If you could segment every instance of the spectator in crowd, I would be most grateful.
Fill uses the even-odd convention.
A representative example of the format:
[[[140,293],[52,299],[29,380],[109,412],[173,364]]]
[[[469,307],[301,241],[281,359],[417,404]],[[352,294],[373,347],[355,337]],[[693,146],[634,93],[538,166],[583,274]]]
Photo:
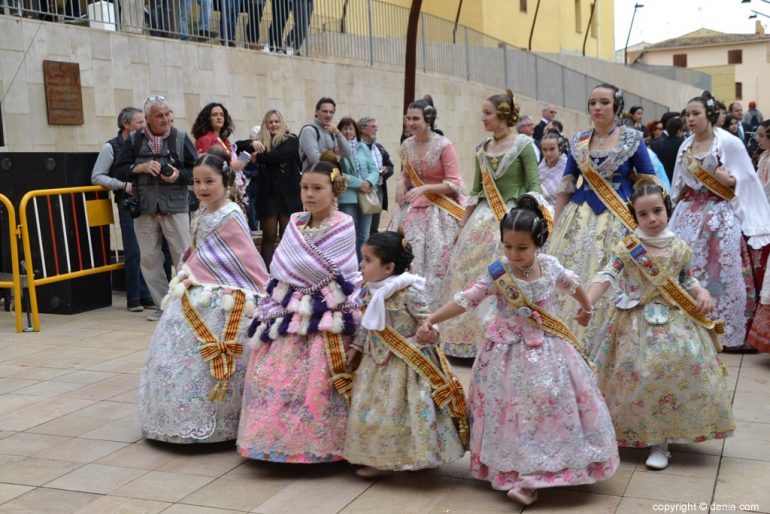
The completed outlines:
[[[209,39],[212,35],[209,29],[210,20],[213,8],[213,4],[212,0],[198,0],[200,8],[199,12],[198,35],[200,38]],[[189,27],[189,19],[192,8],[192,0],[179,0],[179,6],[177,22],[177,29],[180,35],[180,39],[185,40],[190,40]]]
[[[234,129],[234,125],[228,111],[222,104],[213,102],[206,105],[198,114],[192,128],[191,133],[195,140],[195,149],[199,155],[205,155],[213,145],[219,146],[227,152],[230,160],[229,167],[235,171],[235,181],[234,186],[237,192],[237,202],[243,206],[247,203],[246,194],[247,181],[243,172],[248,159],[238,159],[236,146],[228,140]]]
[[[559,138],[559,151],[565,155],[568,151],[569,143],[568,139],[564,136],[563,131],[564,133],[563,124],[557,120],[553,120],[547,124],[545,128],[544,135],[549,133],[556,134]]]
[[[377,193],[380,198],[383,210],[387,210],[388,206],[387,180],[394,174],[394,165],[389,154],[381,144],[376,140],[378,131],[377,121],[369,117],[363,117],[358,121],[358,125],[363,143],[370,149],[375,165],[378,170],[380,175],[377,184]],[[370,234],[377,233],[379,228],[380,214],[378,213],[372,216]]]
[[[557,113],[556,106],[552,104],[547,104],[549,105],[544,106],[541,112],[542,117],[540,122],[534,127],[533,137],[536,141],[540,141],[545,133],[546,125],[554,120]]]
[[[362,212],[359,202],[358,193],[368,193],[376,190],[380,174],[372,156],[371,150],[362,142],[359,127],[351,117],[345,117],[340,120],[337,127],[346,139],[351,151],[350,155],[340,161],[342,171],[346,179],[347,187],[338,198],[339,210],[352,217],[355,225],[356,237],[356,249],[358,260],[362,260],[361,247],[370,233],[372,214]]]
[[[746,132],[748,132],[748,127],[744,126],[743,121],[743,108],[741,102],[736,101],[729,105],[728,114],[739,120],[737,134],[740,139],[745,142],[746,138]]]
[[[630,108],[628,115],[629,122],[629,126],[643,133],[643,137],[646,141],[650,136],[649,132],[643,122],[644,110],[642,106],[636,105]]]
[[[649,135],[649,139],[645,142],[648,144],[662,136],[664,131],[664,126],[661,120],[654,120],[646,124]]]
[[[670,182],[672,179],[679,148],[684,140],[682,131],[683,127],[683,120],[678,116],[673,116],[668,119],[665,130],[666,135],[653,141],[651,148],[658,157],[664,167],[666,174]]]
[[[749,109],[743,116],[742,121],[745,127],[748,127],[748,131],[754,133],[756,132],[757,128],[763,121],[763,117],[762,113],[758,110],[756,106],[756,102],[753,100],[749,102]]]
[[[168,291],[168,283],[163,271],[162,237],[168,242],[173,262],[177,265],[183,252],[190,244],[188,185],[192,183],[191,170],[197,156],[194,145],[186,134],[172,127],[169,122],[170,106],[163,96],[150,96],[144,104],[146,127],[131,134],[122,150],[116,164],[116,176],[119,180],[132,182],[132,192],[137,199],[140,215],[134,219],[134,227],[141,255],[141,270],[156,306],[160,305],[161,301]],[[148,320],[154,321],[160,318],[161,312],[157,310],[148,316]]]
[[[522,115],[519,119],[515,126],[517,133],[526,135],[532,137],[534,136],[535,125],[532,117],[528,115]],[[538,141],[534,141],[533,148],[535,152],[538,164],[542,159],[542,152],[539,145]]]
[[[291,133],[281,113],[274,109],[266,112],[260,130],[255,139],[251,141],[248,150],[252,152],[252,159],[258,167],[258,179],[256,206],[262,234],[261,255],[269,270],[274,251],[288,224],[291,214],[303,210],[300,195],[301,164],[299,156],[299,142],[297,136]]]
[[[312,122],[302,127],[299,133],[299,153],[302,164],[302,171],[306,170],[319,161],[321,153],[325,151],[334,151],[341,159],[350,156],[351,152],[348,143],[333,122],[334,115],[336,111],[336,104],[333,99],[324,96],[316,103],[315,117]]]
[[[127,304],[128,312],[142,312],[144,308],[157,309],[156,305],[142,276],[140,268],[140,253],[133,225],[130,207],[132,199],[132,182],[115,179],[115,167],[116,159],[120,154],[126,144],[127,137],[135,130],[142,130],[145,124],[145,120],[141,110],[133,107],[125,107],[118,115],[117,122],[119,129],[117,136],[107,141],[102,147],[92,172],[91,180],[93,184],[102,186],[114,191],[114,197],[117,204],[125,259],[125,273]]]
[[[727,115],[725,119],[724,124],[722,128],[740,139],[739,130],[739,126],[741,123],[740,119],[731,115]]]
[[[245,35],[246,43],[248,48],[254,50],[259,48],[258,44],[260,37],[260,25],[262,18],[265,5],[268,0],[242,0],[242,8],[247,13],[248,19],[245,28]]]
[[[235,33],[237,18],[239,11],[239,0],[218,0],[220,15],[220,39],[225,46],[235,47]]]
[[[270,30],[270,48],[276,50],[284,48],[283,39],[283,32],[290,13],[293,13],[294,22],[292,31],[287,38],[286,50],[287,54],[299,54],[306,37],[308,29],[310,25],[313,8],[313,0],[273,0],[272,9],[272,20]]]

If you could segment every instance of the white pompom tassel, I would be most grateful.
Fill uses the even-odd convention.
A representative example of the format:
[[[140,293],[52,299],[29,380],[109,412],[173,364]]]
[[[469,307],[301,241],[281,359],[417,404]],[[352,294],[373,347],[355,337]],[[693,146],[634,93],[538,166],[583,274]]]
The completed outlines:
[[[172,297],[173,296],[169,293],[162,299],[160,307],[161,310],[166,310],[169,302]]]
[[[274,339],[273,340],[278,338],[278,329],[280,325],[283,320],[283,317],[279,317],[274,320],[274,321],[270,328],[269,335],[270,339]]]
[[[198,294],[196,302],[196,305],[201,308],[206,307],[209,303],[211,299],[211,291],[207,286],[203,291]]]
[[[299,311],[300,315],[304,318],[308,318],[312,315],[311,297],[308,295],[304,295],[300,302]]]
[[[310,318],[308,317],[302,317],[298,333],[300,335],[307,335],[307,333],[309,326]]]
[[[231,294],[227,294],[222,296],[222,308],[223,308],[225,312],[230,312],[234,308],[234,304],[235,302],[233,297]]]
[[[344,327],[343,316],[342,318],[342,313],[338,311],[333,314],[331,331],[334,333],[341,333]]]
[[[254,317],[255,311],[255,305],[253,301],[249,300],[245,302],[244,307],[243,314],[246,318],[251,319]]]

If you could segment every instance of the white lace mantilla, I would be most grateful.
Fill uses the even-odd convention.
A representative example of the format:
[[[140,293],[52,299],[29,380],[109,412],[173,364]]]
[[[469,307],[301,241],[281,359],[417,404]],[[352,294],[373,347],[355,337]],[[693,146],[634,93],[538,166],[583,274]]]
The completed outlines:
[[[533,139],[527,135],[519,134],[510,148],[505,152],[501,154],[492,154],[486,151],[487,144],[494,138],[490,137],[483,142],[479,151],[479,155],[485,158],[498,157],[502,156],[498,164],[497,168],[493,170],[493,176],[495,180],[499,179],[503,176],[514,161],[528,145],[533,144]]]
[[[606,179],[610,179],[616,170],[628,160],[637,150],[643,139],[642,133],[634,129],[624,126],[618,127],[620,134],[618,142],[614,148],[602,150],[591,150],[589,156],[593,163],[595,170]],[[581,148],[580,142],[581,134],[577,134],[572,139],[570,143],[570,151],[577,162],[583,160],[587,147]]]
[[[443,150],[447,146],[451,143],[448,138],[432,132],[429,141],[423,144],[418,144],[415,137],[412,136],[405,140],[402,146],[402,154],[406,155],[409,162],[421,178],[425,169],[434,167],[438,161]],[[416,151],[417,146],[426,146],[426,151],[424,157],[418,158]]]

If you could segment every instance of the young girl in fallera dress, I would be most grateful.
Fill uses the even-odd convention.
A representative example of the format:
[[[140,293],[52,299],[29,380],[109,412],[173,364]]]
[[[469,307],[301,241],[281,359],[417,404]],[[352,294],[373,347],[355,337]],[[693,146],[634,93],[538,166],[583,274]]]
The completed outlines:
[[[297,463],[327,462],[341,460],[347,419],[347,402],[353,377],[345,369],[345,352],[360,318],[357,300],[360,277],[355,248],[355,227],[351,217],[335,209],[335,199],[345,190],[346,184],[338,163],[322,161],[303,173],[301,180],[301,198],[307,212],[293,214],[271,263],[271,279],[266,289],[270,296],[262,301],[252,327],[256,347],[252,354],[244,383],[243,405],[237,443],[239,454],[253,459]],[[321,159],[334,160],[334,156],[325,153]]]
[[[412,470],[436,467],[462,457],[466,451],[453,419],[454,415],[464,437],[468,435],[463,393],[437,343],[436,333],[426,340],[415,340],[416,330],[429,314],[424,292],[426,280],[407,271],[413,259],[411,247],[401,233],[383,232],[370,236],[362,248],[363,257],[361,268],[366,285],[362,291],[363,302],[366,307],[359,332],[349,352],[348,362],[354,362],[359,352],[363,355],[355,374],[343,456],[351,463],[366,465],[356,471],[360,476],[371,477],[399,470]],[[434,399],[435,392],[446,386],[453,389],[454,394]]]
[[[535,502],[539,488],[593,483],[611,477],[620,463],[611,420],[593,373],[577,348],[576,341],[563,322],[548,314],[556,291],[571,294],[582,307],[577,319],[585,324],[590,317],[589,303],[574,274],[562,267],[556,258],[538,252],[548,237],[547,223],[534,196],[523,195],[501,222],[501,237],[505,258],[490,265],[485,275],[472,286],[428,317],[418,332],[418,338],[428,337],[434,330],[433,325],[458,315],[492,295],[496,298],[495,312],[486,329],[486,341],[480,346],[474,363],[469,395],[471,470],[474,477],[490,481],[494,489],[505,490],[510,498],[525,504]]]
[[[699,285],[692,275],[692,249],[667,228],[668,218],[672,210],[670,197],[651,177],[638,180],[628,205],[639,227],[615,246],[606,267],[593,281],[587,294],[592,305],[613,285],[620,289],[607,332],[610,337],[595,347],[592,357],[600,369],[599,382],[612,417],[619,445],[623,447],[652,447],[646,463],[650,469],[664,469],[668,464],[670,442],[698,442],[730,436],[735,426],[722,367],[717,359],[718,343],[716,331],[702,314],[713,310],[714,303],[708,291]]]
[[[237,204],[227,199],[226,192],[234,178],[234,173],[227,165],[227,158],[210,153],[199,158],[193,167],[194,191],[202,206],[192,225],[192,245],[182,256],[178,274],[170,283],[169,292],[162,305],[164,311],[152,338],[141,378],[137,403],[138,421],[146,438],[175,443],[198,443],[234,440],[237,433],[244,376],[250,350],[245,345],[249,318],[253,315],[255,298],[261,295],[267,281],[267,272],[262,259],[254,246],[246,220]]]

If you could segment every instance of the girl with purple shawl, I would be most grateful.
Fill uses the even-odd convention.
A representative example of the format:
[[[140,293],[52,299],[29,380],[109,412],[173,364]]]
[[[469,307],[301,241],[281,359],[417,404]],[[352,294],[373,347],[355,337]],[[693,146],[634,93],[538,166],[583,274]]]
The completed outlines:
[[[182,255],[177,276],[170,282],[168,294],[162,303],[163,314],[152,337],[141,377],[137,403],[137,417],[145,438],[176,443],[199,443],[232,440],[236,437],[240,411],[242,390],[248,351],[243,344],[251,315],[267,281],[266,267],[251,238],[250,230],[239,206],[227,199],[225,192],[234,180],[234,172],[220,155],[207,154],[197,160],[193,172],[195,193],[202,205],[193,224],[191,246]]]
[[[361,280],[355,250],[356,233],[352,218],[334,208],[335,200],[347,186],[338,165],[322,161],[301,175],[301,196],[306,212],[293,214],[271,263],[271,279],[267,288],[268,296],[261,302],[250,332],[256,347],[251,356],[244,385],[243,406],[237,442],[239,454],[253,459],[297,463],[312,463],[342,460],[349,397],[352,378],[345,368],[345,353],[358,325],[360,315],[356,299]]]

